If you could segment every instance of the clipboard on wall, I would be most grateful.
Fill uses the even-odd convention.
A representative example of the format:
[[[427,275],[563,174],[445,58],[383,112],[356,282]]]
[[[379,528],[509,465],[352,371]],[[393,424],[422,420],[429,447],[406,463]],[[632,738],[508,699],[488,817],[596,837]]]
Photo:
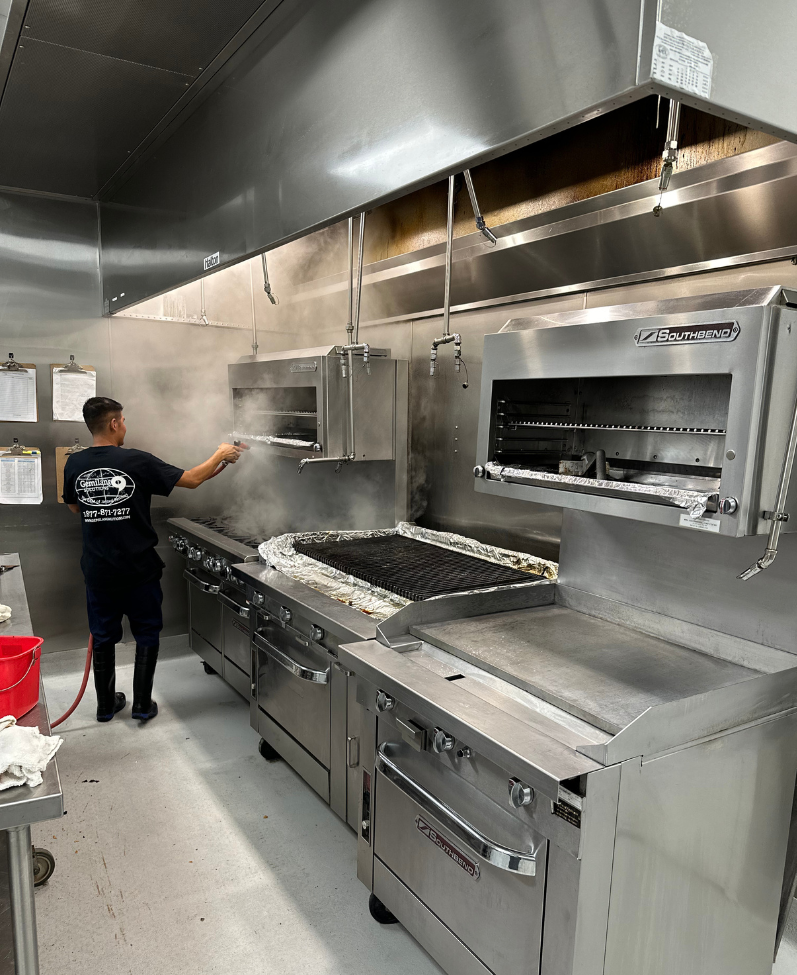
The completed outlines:
[[[70,447],[55,447],[56,461],[56,476],[57,498],[58,503],[63,504],[64,476],[64,470],[68,457],[73,454],[86,449],[86,447],[80,444],[76,437],[75,443]]]
[[[70,362],[51,364],[52,411],[54,421],[83,422],[82,407],[86,400],[96,395],[96,368],[90,365],[79,365],[70,355]]]
[[[27,448],[15,442],[12,447],[0,447],[0,504],[41,504],[43,500],[42,487],[41,452],[38,448]]]
[[[14,360],[13,353],[9,353],[8,361],[0,364],[0,422],[38,422],[36,367],[34,363],[19,363]]]

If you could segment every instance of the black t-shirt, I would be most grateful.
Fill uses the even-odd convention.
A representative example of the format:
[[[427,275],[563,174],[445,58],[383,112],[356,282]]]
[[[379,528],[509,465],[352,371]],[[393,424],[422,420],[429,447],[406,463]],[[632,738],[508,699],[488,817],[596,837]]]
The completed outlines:
[[[81,567],[88,587],[99,589],[131,588],[160,578],[164,564],[154,549],[159,540],[151,522],[150,508],[152,495],[168,496],[183,473],[182,469],[168,464],[146,452],[114,446],[96,446],[70,455],[65,465],[63,498],[66,504],[79,504],[82,522],[83,548]]]

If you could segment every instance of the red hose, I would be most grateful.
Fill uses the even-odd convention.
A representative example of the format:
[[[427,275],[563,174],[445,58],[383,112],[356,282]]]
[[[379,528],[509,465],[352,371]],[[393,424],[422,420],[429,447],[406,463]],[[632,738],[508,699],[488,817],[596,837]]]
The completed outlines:
[[[63,722],[73,713],[83,698],[88,682],[91,670],[91,666],[93,651],[93,635],[89,635],[89,639],[85,665],[82,683],[76,699],[68,710],[59,718],[55,721],[51,723],[51,730],[57,727]]]

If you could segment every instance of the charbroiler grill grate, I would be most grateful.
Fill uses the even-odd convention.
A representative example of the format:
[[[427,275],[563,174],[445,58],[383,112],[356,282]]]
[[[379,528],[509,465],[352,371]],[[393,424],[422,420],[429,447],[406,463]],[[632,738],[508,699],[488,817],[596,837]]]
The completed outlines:
[[[295,551],[373,585],[413,601],[422,601],[436,596],[528,582],[537,574],[515,569],[401,535],[389,535],[328,542],[294,542]]]
[[[224,522],[211,518],[192,518],[191,520],[196,523],[217,532],[225,537],[244,545],[257,549],[264,539],[259,537],[237,532]]]

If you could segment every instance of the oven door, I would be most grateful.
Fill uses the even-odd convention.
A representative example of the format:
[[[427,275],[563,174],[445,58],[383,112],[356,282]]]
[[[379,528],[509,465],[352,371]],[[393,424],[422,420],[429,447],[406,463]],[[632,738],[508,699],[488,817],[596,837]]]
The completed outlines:
[[[494,975],[535,975],[539,972],[547,859],[547,840],[522,821],[426,751],[418,753],[405,743],[383,742],[378,749],[374,821],[374,893],[379,897],[382,884],[389,901],[395,899],[396,881],[413,893]],[[423,942],[423,931],[410,931]],[[379,860],[390,872],[378,870]]]
[[[259,616],[257,628],[253,639],[258,652],[257,697],[259,707],[328,770],[330,765],[330,662],[327,654],[298,632],[273,620]]]
[[[222,623],[222,650],[224,658],[224,678],[241,693],[248,698],[250,693],[251,644],[249,619],[251,609],[236,597],[234,591],[222,589],[217,598],[221,605]]]
[[[221,607],[216,596],[221,588],[219,582],[199,569],[189,568],[184,571],[184,577],[188,583],[189,611],[189,637],[191,648],[221,675],[222,670],[221,637]]]

